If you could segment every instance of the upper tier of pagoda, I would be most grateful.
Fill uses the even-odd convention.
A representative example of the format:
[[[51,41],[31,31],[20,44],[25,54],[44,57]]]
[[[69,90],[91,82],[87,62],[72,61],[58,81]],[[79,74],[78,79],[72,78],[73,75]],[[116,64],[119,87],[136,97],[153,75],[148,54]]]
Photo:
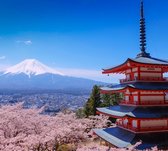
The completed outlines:
[[[105,74],[115,73],[119,73],[123,74],[127,72],[126,71],[132,68],[132,69],[138,67],[142,67],[149,68],[148,71],[153,70],[155,70],[152,68],[160,68],[160,71],[161,69],[163,73],[168,72],[168,60],[164,60],[150,57],[145,57],[139,56],[141,57],[135,57],[137,58],[133,59],[128,58],[124,63],[117,66],[112,67],[108,68],[104,68],[102,73]]]

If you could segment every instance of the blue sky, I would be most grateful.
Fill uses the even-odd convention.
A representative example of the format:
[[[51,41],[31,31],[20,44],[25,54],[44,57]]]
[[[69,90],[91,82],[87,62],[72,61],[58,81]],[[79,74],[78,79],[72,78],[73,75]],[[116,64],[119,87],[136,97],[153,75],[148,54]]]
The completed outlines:
[[[28,0],[0,0],[0,67],[12,65],[17,63],[27,58],[34,58],[50,66],[63,71],[68,72],[73,75],[104,80],[104,81],[109,80],[109,78],[100,76],[101,74],[101,69],[104,67],[116,65],[121,63],[129,57],[133,59],[139,51],[139,10],[140,0]],[[168,5],[168,0],[144,0],[145,6],[145,12],[147,31],[147,51],[151,53],[151,55],[159,58],[168,59],[168,55],[167,51],[168,47],[168,15],[167,11]]]

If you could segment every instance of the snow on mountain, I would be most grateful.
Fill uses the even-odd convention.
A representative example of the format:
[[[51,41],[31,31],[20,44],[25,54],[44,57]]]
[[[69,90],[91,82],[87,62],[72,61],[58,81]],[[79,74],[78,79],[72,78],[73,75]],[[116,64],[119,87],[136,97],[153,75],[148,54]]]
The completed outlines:
[[[82,92],[86,90],[88,91],[89,90],[90,91],[94,85],[102,85],[103,83],[101,82],[88,79],[72,77],[71,76],[67,76],[58,71],[51,68],[34,59],[26,59],[20,63],[8,68],[2,72],[0,72],[0,91],[11,90],[39,90],[66,90],[75,91],[77,90]]]
[[[4,74],[19,74],[23,73],[29,76],[30,78],[31,76],[32,75],[39,75],[48,73],[52,74],[61,75],[63,76],[64,74],[47,66],[38,61],[39,60],[33,59],[27,59],[11,67],[7,68],[4,72]]]

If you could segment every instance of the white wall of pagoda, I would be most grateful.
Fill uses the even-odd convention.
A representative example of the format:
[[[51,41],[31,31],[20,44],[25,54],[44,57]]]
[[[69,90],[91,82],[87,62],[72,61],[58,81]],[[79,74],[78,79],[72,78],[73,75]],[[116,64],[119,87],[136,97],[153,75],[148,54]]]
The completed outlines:
[[[154,102],[158,102],[159,101],[164,102],[165,98],[165,93],[163,92],[154,92],[150,91],[152,92],[149,92],[145,91],[147,92],[143,91],[145,92],[140,92],[140,102],[144,103],[147,102],[152,102],[150,101]]]
[[[162,120],[153,120],[147,119],[149,120],[141,120],[140,123],[140,128],[149,128],[162,127],[168,127],[168,124],[166,119]]]
[[[149,104],[147,105],[157,104],[161,104],[168,103],[168,93],[156,91],[147,91],[131,92],[128,90],[127,89],[124,93],[124,102],[127,104],[142,105]]]
[[[153,131],[164,130],[162,129],[168,130],[168,119],[136,119],[130,118],[124,117],[126,118],[117,119],[117,125],[121,127],[125,128],[132,131],[139,132],[149,131]]]
[[[129,81],[140,80],[163,80],[163,72],[161,68],[154,68],[138,67],[134,67],[136,68],[132,68],[127,70],[126,71],[125,73],[126,77],[125,81]]]

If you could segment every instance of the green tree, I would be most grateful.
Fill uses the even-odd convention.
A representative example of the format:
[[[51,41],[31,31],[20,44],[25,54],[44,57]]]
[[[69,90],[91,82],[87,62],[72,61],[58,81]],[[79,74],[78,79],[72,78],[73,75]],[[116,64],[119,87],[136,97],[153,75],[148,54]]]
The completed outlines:
[[[101,96],[102,100],[101,107],[106,107],[114,105],[118,105],[121,99],[122,99],[122,95],[120,93],[117,93],[113,94],[102,94]]]
[[[77,118],[82,118],[86,117],[86,116],[84,108],[81,108],[77,110],[76,113]]]
[[[113,105],[113,102],[112,95],[106,94],[102,94],[101,97],[102,102],[100,106],[103,107],[107,107]]]
[[[90,97],[86,103],[84,109],[86,116],[92,115],[96,115],[96,108],[100,106],[101,102],[100,99],[101,101],[100,92],[100,88],[96,85],[95,85],[92,90]]]
[[[78,110],[76,114],[79,116],[77,117],[83,117],[85,115],[87,117],[91,115],[96,115],[96,108],[99,107],[108,107],[112,105],[118,105],[123,96],[122,95],[121,93],[111,94],[100,94],[100,89],[96,84],[93,88],[89,98],[86,103],[83,110]]]

